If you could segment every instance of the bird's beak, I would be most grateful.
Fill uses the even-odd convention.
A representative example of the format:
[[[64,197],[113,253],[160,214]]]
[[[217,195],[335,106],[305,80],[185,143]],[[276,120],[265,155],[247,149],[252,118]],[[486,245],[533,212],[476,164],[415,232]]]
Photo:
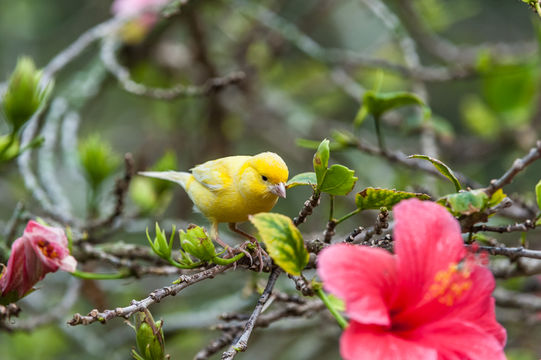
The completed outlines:
[[[283,198],[286,198],[286,188],[285,183],[282,182],[275,185],[272,185],[270,189],[271,193]]]

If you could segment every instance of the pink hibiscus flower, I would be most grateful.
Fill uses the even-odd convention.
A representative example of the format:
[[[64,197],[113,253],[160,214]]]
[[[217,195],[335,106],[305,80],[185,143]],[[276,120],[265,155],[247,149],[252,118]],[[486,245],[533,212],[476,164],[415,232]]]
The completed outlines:
[[[5,298],[10,301],[14,301],[24,296],[39,281],[44,278],[47,273],[55,272],[59,269],[70,272],[75,271],[77,262],[73,256],[69,255],[68,242],[63,230],[59,228],[51,227],[42,225],[34,221],[29,221],[22,236],[12,244],[11,253],[7,266],[1,275],[0,282],[0,296]]]
[[[341,338],[340,349],[343,358],[349,360],[369,359],[484,360],[506,359],[503,350],[506,339],[505,329],[495,321],[494,300],[491,296],[495,283],[492,275],[488,269],[478,264],[472,254],[467,254],[462,241],[459,224],[443,207],[435,203],[411,199],[402,202],[394,208],[395,226],[394,232],[395,246],[395,256],[381,249],[341,244],[324,249],[318,260],[318,273],[326,289],[344,300],[350,321]]]
[[[116,17],[130,17],[139,15],[139,20],[141,24],[149,28],[152,27],[159,17],[156,14],[158,9],[168,3],[171,0],[115,0],[112,6],[112,11]]]

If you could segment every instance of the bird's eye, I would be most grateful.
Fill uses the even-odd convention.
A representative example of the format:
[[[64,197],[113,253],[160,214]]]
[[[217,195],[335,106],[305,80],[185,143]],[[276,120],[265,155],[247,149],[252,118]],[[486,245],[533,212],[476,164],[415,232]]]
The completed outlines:
[[[263,181],[267,181],[268,179],[266,176],[262,175],[262,179]]]

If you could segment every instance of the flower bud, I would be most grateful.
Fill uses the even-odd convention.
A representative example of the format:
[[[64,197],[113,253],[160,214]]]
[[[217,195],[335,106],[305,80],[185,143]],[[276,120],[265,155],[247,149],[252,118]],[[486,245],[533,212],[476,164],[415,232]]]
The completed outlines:
[[[17,300],[23,297],[32,291],[32,287],[48,273],[60,270],[71,272],[75,271],[77,262],[73,256],[69,255],[68,241],[63,230],[60,228],[45,226],[34,221],[30,221],[25,230],[22,237],[19,238],[12,244],[11,251],[7,266],[0,275],[0,304],[6,304]]]
[[[203,261],[209,261],[213,259],[216,255],[215,249],[214,245],[208,235],[203,228],[195,225],[190,225],[185,232],[183,230],[179,230],[181,245],[184,250],[185,251]]]
[[[155,322],[149,311],[146,312],[140,312],[135,315],[136,343],[140,356],[146,360],[163,360],[164,358],[165,346],[162,326],[163,326],[162,320]]]
[[[40,84],[42,73],[37,70],[31,58],[25,57],[21,57],[18,61],[15,69],[9,80],[8,86],[5,94],[2,100],[5,118],[12,128],[12,133],[16,133],[46,101],[52,89],[52,81],[48,84]]]
[[[81,165],[82,165],[85,175],[92,189],[98,189],[105,179],[106,179],[114,173],[120,164],[120,157],[114,151],[108,143],[102,140],[98,134],[95,134],[90,136],[80,143],[78,151]]]

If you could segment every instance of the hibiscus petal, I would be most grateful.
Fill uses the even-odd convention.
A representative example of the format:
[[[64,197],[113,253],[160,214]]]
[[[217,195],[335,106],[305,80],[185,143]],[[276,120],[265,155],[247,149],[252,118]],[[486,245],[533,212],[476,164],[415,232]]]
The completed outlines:
[[[33,220],[30,220],[27,225],[24,231],[24,236],[28,236],[33,239],[46,239],[51,242],[55,242],[65,248],[69,245],[63,229],[54,227],[46,226],[39,223]]]
[[[394,256],[381,249],[341,244],[337,244],[323,250],[318,259],[318,276],[323,280],[325,289],[343,299],[346,304],[346,311],[351,318],[364,324],[390,325],[389,304],[396,280],[396,270]]]
[[[395,334],[377,326],[366,326],[353,321],[344,332],[340,340],[340,348],[341,356],[346,360],[375,359],[410,360],[438,360],[437,352],[433,349],[422,345],[413,341],[406,340]]]
[[[476,266],[470,277],[472,286],[462,297],[458,298],[454,305],[451,312],[448,312],[447,318],[458,319],[475,324],[479,328],[495,337],[502,346],[506,343],[506,330],[496,321],[494,299],[491,295],[495,287],[495,282],[492,274],[489,269],[481,266]]]
[[[60,265],[60,269],[67,272],[73,272],[76,270],[77,262],[77,261],[73,256],[69,255],[65,257],[64,257],[61,262]]]
[[[400,290],[396,297],[406,303],[396,304],[395,308],[405,308],[410,307],[422,300],[433,282],[437,273],[448,268],[452,264],[463,258],[465,252],[458,222],[444,207],[432,202],[411,199],[400,202],[394,209],[395,225],[394,233],[395,245],[395,251],[397,258],[397,270],[400,275]]]
[[[474,360],[506,360],[502,343],[495,337],[485,331],[476,324],[470,322],[456,321],[450,321],[448,318],[446,321],[436,322],[417,329],[410,339],[420,345],[436,349],[439,356],[438,360],[459,360],[463,359]]]

